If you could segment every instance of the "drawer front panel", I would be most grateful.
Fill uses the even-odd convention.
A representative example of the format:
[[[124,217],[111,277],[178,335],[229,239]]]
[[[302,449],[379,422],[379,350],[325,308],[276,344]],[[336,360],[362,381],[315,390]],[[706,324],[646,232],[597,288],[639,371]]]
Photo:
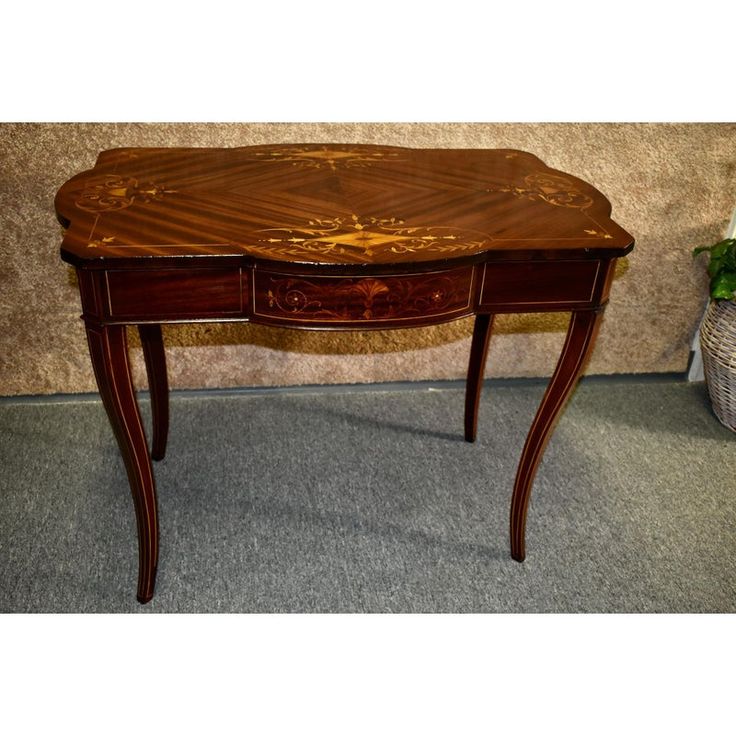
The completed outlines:
[[[335,276],[308,276],[256,269],[254,276],[254,317],[270,318],[264,321],[307,323],[373,323],[439,321],[443,318],[472,312],[473,267],[455,269],[421,274],[355,277]]]
[[[117,318],[154,318],[158,316],[172,318],[193,316],[202,317],[243,313],[244,298],[240,269],[166,269],[146,271],[123,270],[106,272],[109,317]]]
[[[594,298],[600,265],[599,260],[586,261],[508,262],[488,263],[484,268],[480,302],[481,306],[510,305],[525,306],[582,305],[591,304]]]

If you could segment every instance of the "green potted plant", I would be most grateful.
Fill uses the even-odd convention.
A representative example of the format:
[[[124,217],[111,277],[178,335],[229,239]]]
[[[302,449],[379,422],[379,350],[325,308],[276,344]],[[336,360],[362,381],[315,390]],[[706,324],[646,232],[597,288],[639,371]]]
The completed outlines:
[[[693,252],[694,257],[703,252],[709,252],[708,273],[710,277],[710,301],[700,329],[700,341],[705,377],[714,412],[720,421],[732,431],[736,431],[736,239],[728,238],[713,245],[697,247]]]

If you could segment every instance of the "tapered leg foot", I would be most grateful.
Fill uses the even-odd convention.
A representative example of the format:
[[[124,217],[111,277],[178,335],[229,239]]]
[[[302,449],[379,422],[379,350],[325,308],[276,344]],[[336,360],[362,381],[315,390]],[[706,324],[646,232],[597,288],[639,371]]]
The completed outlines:
[[[465,441],[474,442],[476,438],[477,430],[478,410],[489,343],[494,316],[490,314],[478,314],[475,319],[466,384],[465,413]]]
[[[137,403],[129,366],[125,326],[97,326],[88,324],[86,328],[91,358],[100,394],[118,443],[126,469],[133,498],[138,530],[139,552],[138,600],[142,603],[150,601],[154,592],[158,555],[158,524],[156,490],[146,438]]]
[[[511,505],[510,528],[511,557],[520,562],[525,559],[525,530],[527,513],[534,477],[548,440],[565,404],[575,387],[593,347],[603,310],[594,311],[580,311],[572,313],[565,343],[554,373],[550,381],[528,434],[518,467]]]
[[[154,460],[162,460],[165,455],[169,423],[169,412],[168,385],[165,353],[162,335],[161,326],[156,324],[138,326],[146,366],[151,402],[153,434],[151,456]]]

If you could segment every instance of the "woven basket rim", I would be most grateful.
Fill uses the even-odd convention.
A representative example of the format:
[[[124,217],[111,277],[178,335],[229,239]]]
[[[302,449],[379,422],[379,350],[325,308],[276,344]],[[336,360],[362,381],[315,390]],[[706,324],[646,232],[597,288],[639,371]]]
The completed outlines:
[[[714,413],[722,424],[736,432],[736,301],[711,299],[700,328],[700,341],[705,377]]]

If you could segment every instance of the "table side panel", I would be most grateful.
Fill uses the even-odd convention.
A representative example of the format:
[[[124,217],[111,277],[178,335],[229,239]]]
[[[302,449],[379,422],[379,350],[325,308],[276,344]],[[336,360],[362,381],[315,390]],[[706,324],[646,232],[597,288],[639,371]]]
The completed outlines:
[[[103,307],[105,317],[115,320],[173,320],[221,317],[245,317],[248,301],[248,274],[241,268],[194,268],[188,269],[131,270],[106,270],[101,280],[104,291]]]
[[[492,312],[559,311],[597,306],[607,298],[612,260],[592,260],[492,262],[486,263],[482,270],[479,304],[479,310]]]

